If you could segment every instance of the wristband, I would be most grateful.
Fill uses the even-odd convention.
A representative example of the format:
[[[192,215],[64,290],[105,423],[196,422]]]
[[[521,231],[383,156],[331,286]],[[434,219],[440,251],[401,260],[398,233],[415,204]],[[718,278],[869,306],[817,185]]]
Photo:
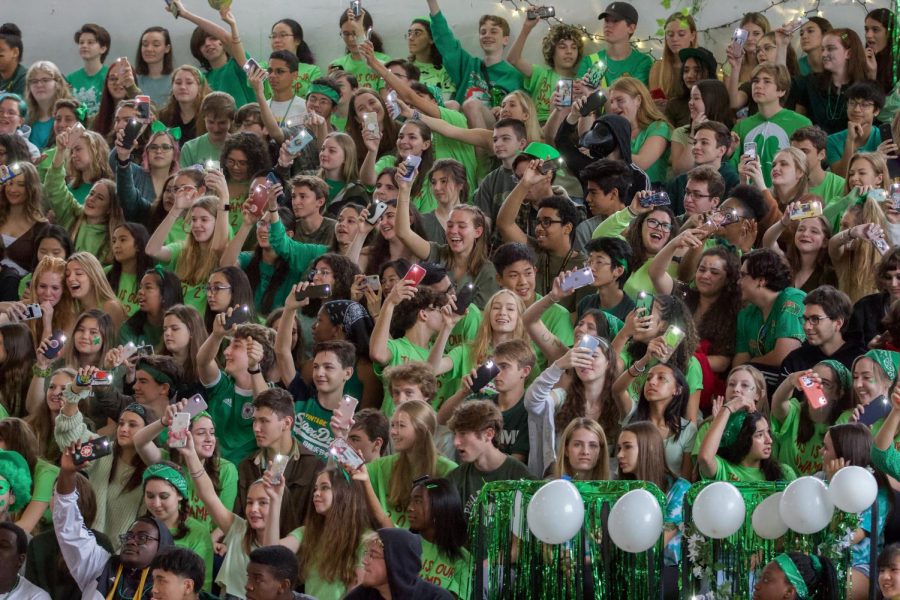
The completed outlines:
[[[420,121],[421,119],[421,113],[416,109],[415,108],[412,112],[411,116],[411,120],[416,121]]]
[[[53,368],[48,366],[46,369],[41,369],[36,363],[32,368],[32,373],[34,377],[45,378],[51,375]]]
[[[231,209],[231,205],[229,203],[225,203],[223,206],[223,210],[228,211],[232,210]]]
[[[190,472],[190,476],[195,480],[202,476],[204,473],[205,475],[205,470],[202,468],[198,470]]]
[[[733,414],[734,414],[734,410],[729,406],[727,404],[723,404],[723,409],[727,409],[729,411]]]
[[[646,371],[647,367],[645,365],[642,369],[637,367],[637,363],[633,363],[629,369],[634,368],[634,370],[638,373],[643,373]]]
[[[80,401],[89,397],[91,393],[89,389],[76,393],[71,390],[71,383],[67,383],[62,392],[62,395],[66,403],[71,404],[78,404]]]
[[[248,368],[248,373],[252,375],[261,373],[261,369],[258,365],[256,369],[252,369]]]
[[[268,211],[268,212],[273,213],[277,213],[278,211],[278,209],[273,209],[269,208]]]

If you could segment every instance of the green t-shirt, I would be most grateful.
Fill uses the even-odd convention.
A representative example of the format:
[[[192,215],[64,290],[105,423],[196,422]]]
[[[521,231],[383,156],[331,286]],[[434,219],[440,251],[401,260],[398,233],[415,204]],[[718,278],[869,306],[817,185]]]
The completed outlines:
[[[782,291],[776,298],[767,319],[763,320],[762,314],[759,308],[752,304],[747,306],[738,313],[737,332],[735,353],[749,353],[751,358],[762,356],[773,350],[779,338],[794,338],[800,341],[805,341],[802,318],[804,309],[803,300],[806,294],[800,290],[789,287]]]
[[[594,64],[601,61],[607,66],[602,87],[607,87],[613,84],[619,78],[628,76],[638,79],[649,86],[649,74],[654,60],[651,56],[633,49],[630,55],[624,60],[613,60],[608,57],[607,50],[605,49],[584,57],[579,65],[578,76],[582,78]]]
[[[823,461],[820,451],[823,446],[824,435],[830,427],[829,423],[814,423],[813,436],[806,442],[802,443],[798,441],[798,434],[801,411],[801,403],[795,398],[790,399],[788,413],[782,423],[773,417],[771,425],[774,448],[773,455],[780,463],[788,465],[801,475],[813,475],[823,469]]]
[[[451,158],[461,163],[465,169],[470,192],[469,197],[459,199],[463,203],[470,203],[478,184],[476,176],[478,168],[478,162],[474,146],[442,135],[435,132],[432,137],[436,160]],[[467,129],[469,127],[466,117],[460,112],[441,107],[439,107],[440,119],[449,124],[458,127]]]
[[[205,523],[189,517],[185,522],[187,529],[187,534],[182,538],[174,540],[175,546],[193,551],[202,559],[206,567],[203,590],[207,591],[211,590],[212,585],[213,563],[213,547],[209,529]],[[174,537],[178,530],[170,530]]]
[[[468,307],[464,316],[453,328],[447,342],[446,347],[447,353],[451,349],[474,339],[481,324],[483,317],[481,310],[473,304]]]
[[[826,161],[831,165],[839,161],[845,152],[845,145],[848,134],[848,130],[844,130],[828,135],[827,139],[826,154]],[[873,125],[870,129],[870,133],[867,141],[855,152],[876,152],[882,140],[880,132],[877,126]]]
[[[84,68],[80,69],[69,74],[66,78],[71,87],[71,91],[74,98],[88,108],[88,114],[93,115],[98,111],[102,95],[103,84],[106,78],[109,66],[103,65],[99,71],[92,76],[87,75]]]
[[[434,196],[429,178],[420,173],[420,176],[424,177],[422,186],[419,193],[410,199],[412,203],[422,214],[434,211],[437,206],[437,201]],[[393,154],[389,154],[379,158],[374,167],[377,178],[384,169],[396,166],[398,161],[397,156]]]
[[[123,272],[120,275],[118,288],[114,291],[118,300],[124,307],[129,317],[136,313],[139,308],[137,297],[138,287],[138,282],[136,274]]]
[[[256,101],[255,91],[250,87],[245,73],[242,68],[234,58],[230,58],[223,66],[209,71],[206,76],[210,88],[214,91],[220,91],[230,94],[234,99],[238,109],[247,104]],[[250,58],[248,53],[245,58]]]
[[[448,474],[446,478],[456,487],[464,504],[464,508],[467,520],[479,492],[486,483],[497,481],[505,481],[525,479],[530,480],[535,479],[523,463],[511,457],[507,457],[500,467],[491,472],[484,472],[479,470],[474,463],[464,463]]]
[[[195,284],[190,284],[184,281],[181,283],[183,295],[184,303],[197,309],[201,316],[204,316],[207,309],[207,293],[206,291],[207,281],[203,280]],[[162,266],[174,273],[181,253],[186,243],[185,241],[165,245],[164,248],[170,251],[172,257],[170,261]]]
[[[360,88],[370,88],[377,91],[382,89],[385,84],[384,80],[374,71],[370,68],[364,59],[356,60],[348,53],[330,62],[330,67],[337,67],[355,76],[358,82]],[[375,58],[383,64],[390,61],[392,57],[380,52],[375,52]]]
[[[220,456],[218,465],[219,483],[218,495],[224,506],[229,508],[233,507],[237,497],[238,479],[238,473],[235,464]],[[187,482],[189,490],[188,503],[189,516],[205,524],[209,532],[214,531],[217,527],[198,494],[193,483],[193,478],[188,478]],[[217,439],[221,440],[221,433],[217,431]]]
[[[761,482],[766,481],[765,475],[761,469],[757,467],[750,467],[731,463],[717,456],[715,458],[717,469],[716,474],[713,480],[720,481],[745,482]],[[781,465],[782,471],[784,473],[785,481],[791,481],[796,478],[796,475],[790,467],[786,465]]]
[[[640,130],[637,135],[631,142],[631,149],[632,155],[638,154],[646,141],[651,137],[658,136],[666,140],[667,144],[666,148],[662,155],[645,171],[651,182],[656,183],[666,181],[666,174],[669,167],[669,152],[668,143],[671,138],[671,127],[664,121],[655,121],[645,128]]]
[[[342,581],[327,581],[322,579],[318,571],[314,566],[308,567],[306,577],[303,583],[305,593],[319,600],[341,600],[347,592],[347,588]],[[303,544],[305,528],[299,527],[288,534],[294,538],[301,544]],[[357,565],[361,566],[365,548],[361,542],[357,555]]]
[[[822,198],[825,206],[845,195],[846,180],[842,177],[828,170],[822,183],[815,187],[809,188],[809,194],[818,196]]]
[[[647,259],[639,268],[630,275],[623,286],[623,290],[627,296],[633,300],[637,299],[638,294],[642,291],[653,296],[656,292],[649,274],[649,266],[653,259]],[[673,278],[677,278],[677,272],[678,264],[673,262],[667,267],[667,271]]]
[[[236,465],[257,450],[256,440],[252,429],[253,419],[253,395],[251,390],[244,390],[236,387],[233,378],[220,370],[218,379],[212,384],[205,386],[207,391],[208,411],[215,425],[220,455]]]
[[[453,98],[456,88],[452,80],[444,67],[436,68],[433,64],[414,61],[413,63],[420,71],[419,81],[426,86],[432,86],[437,88],[442,92],[443,100],[449,100]]]
[[[790,137],[797,129],[812,125],[811,121],[806,117],[788,109],[782,109],[767,120],[759,113],[737,122],[732,130],[740,137],[739,149],[733,153],[732,161],[736,169],[739,165],[740,159],[744,152],[745,142],[756,142],[756,153],[760,162],[760,166],[767,187],[772,186],[771,177],[772,163],[775,155],[779,151],[790,146]]]
[[[346,131],[346,127],[348,119],[348,117],[342,117],[336,113],[332,113],[331,118],[331,123],[335,130],[336,131],[342,132]]]
[[[53,491],[60,469],[58,466],[51,463],[42,458],[38,458],[35,466],[33,480],[32,500],[34,501],[51,503]],[[52,527],[52,515],[49,505],[41,518],[41,522]],[[0,418],[8,418],[5,408],[0,407],[3,413]]]
[[[309,399],[295,401],[294,408],[296,414],[293,429],[293,434],[303,446],[315,454],[323,460],[327,459],[329,455],[329,448],[335,437],[329,425],[334,411],[324,408],[315,396]]]
[[[383,373],[386,368],[411,362],[428,362],[429,348],[424,348],[413,343],[405,337],[400,338],[388,340],[387,345],[392,357],[389,363],[383,366],[376,363],[373,366],[376,376],[383,379]],[[386,381],[384,381],[384,387],[383,402],[381,408],[382,412],[389,418],[394,414],[395,406]]]
[[[311,82],[322,77],[322,71],[317,65],[302,63],[298,63],[298,75],[293,84],[293,89],[295,95],[305,99],[309,92],[311,86]]]
[[[367,465],[368,474],[374,491],[383,509],[395,526],[402,528],[409,528],[407,514],[390,505],[388,498],[390,494],[389,486],[392,471],[399,457],[399,453],[375,459]],[[435,473],[428,473],[431,477],[438,478],[444,477],[458,467],[456,463],[440,454],[436,461]]]
[[[534,64],[532,67],[532,72],[531,76],[524,79],[524,85],[525,89],[530,95],[536,106],[538,119],[541,123],[545,123],[553,109],[551,102],[551,96],[555,92],[561,76],[554,71],[549,66]]]
[[[449,557],[434,544],[422,538],[421,542],[422,550],[421,559],[422,567],[419,576],[426,581],[438,586],[452,594],[460,600],[468,600],[471,596],[471,581],[472,557],[464,547],[460,549],[462,556],[455,560]]]
[[[203,134],[185,143],[181,149],[179,160],[179,166],[184,169],[198,164],[203,166],[207,160],[219,160],[223,146],[211,143],[207,134]]]
[[[263,299],[267,292],[276,273],[275,266],[260,259],[259,264],[259,283],[254,288],[254,301],[258,314],[271,311],[261,311]],[[271,308],[283,306],[292,286],[302,279],[302,274],[295,272],[286,267],[281,267],[289,269],[289,273],[283,280],[273,295]],[[239,268],[245,272],[253,256],[253,252],[242,252],[239,256]]]

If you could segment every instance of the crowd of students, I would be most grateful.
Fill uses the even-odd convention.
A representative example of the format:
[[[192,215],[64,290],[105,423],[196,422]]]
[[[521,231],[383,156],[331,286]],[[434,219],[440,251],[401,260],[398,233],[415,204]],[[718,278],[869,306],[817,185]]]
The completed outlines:
[[[810,474],[828,480],[844,465],[873,469],[879,486],[877,523],[866,510],[852,536],[851,599],[865,598],[875,577],[885,598],[900,597],[900,514],[895,511],[900,475],[900,214],[900,87],[896,87],[895,15],[879,7],[845,29],[819,16],[781,25],[756,12],[744,15],[724,58],[703,48],[695,19],[678,11],[666,20],[661,60],[633,48],[638,9],[618,0],[600,14],[604,44],[590,54],[579,28],[542,18],[542,7],[530,7],[519,33],[497,14],[478,19],[478,49],[462,47],[436,0],[408,26],[408,56],[386,56],[372,13],[358,3],[334,17],[347,53],[317,60],[298,21],[288,17],[271,25],[271,55],[250,57],[229,6],[213,11],[171,0],[159,21],[193,29],[189,50],[199,65],[174,65],[170,29],[156,24],[142,32],[134,58],[110,58],[111,34],[101,24],[83,24],[73,36],[84,68],[66,75],[39,50],[40,29],[26,23],[0,25],[0,553],[0,595],[11,600],[52,598],[227,599],[479,598],[466,522],[485,483],[520,479],[646,480],[666,494],[664,597],[678,597],[683,501],[691,482],[783,481]],[[834,598],[835,566],[820,556],[791,553],[760,566],[754,598]],[[542,65],[523,58],[540,34]],[[876,540],[878,573],[870,572],[870,539]]]

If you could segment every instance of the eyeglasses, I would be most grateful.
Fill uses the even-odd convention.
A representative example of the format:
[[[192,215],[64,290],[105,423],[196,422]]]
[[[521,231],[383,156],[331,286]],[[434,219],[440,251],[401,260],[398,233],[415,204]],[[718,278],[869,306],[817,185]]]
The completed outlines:
[[[177,193],[178,192],[197,190],[197,186],[189,185],[185,184],[185,185],[178,186],[173,188],[173,191]]]
[[[287,38],[294,38],[293,34],[289,33],[272,33],[267,37],[271,40]]]
[[[226,158],[225,165],[232,168],[237,167],[245,167],[249,164],[249,160],[234,159],[230,158]]]
[[[32,85],[48,85],[53,82],[56,81],[52,78],[42,78],[38,79],[34,79],[30,81],[31,86]]]
[[[404,36],[405,39],[415,39],[422,36],[426,34],[426,30],[416,29],[409,29]]]
[[[805,323],[810,323],[814,326],[817,326],[821,321],[830,319],[830,317],[822,315],[816,315],[808,316],[804,315],[802,318]]]
[[[346,39],[355,39],[358,35],[354,32],[342,32],[339,34],[341,38]]]
[[[658,220],[654,218],[648,218],[645,222],[650,228],[668,232],[672,230],[672,222],[663,222]]]
[[[687,189],[685,189],[684,194],[685,198],[689,197],[698,198],[707,198],[712,196],[709,194],[702,194],[698,192]]]
[[[228,285],[207,285],[206,290],[208,294],[218,294],[219,292],[232,289],[232,286]]]
[[[156,152],[160,151],[167,152],[172,150],[175,148],[169,144],[149,144],[147,147],[148,151],[152,152]]]
[[[875,104],[871,101],[862,100],[856,99],[848,100],[847,104],[849,108],[865,108],[869,109],[874,108]]]
[[[140,533],[136,534],[130,531],[118,536],[121,544],[123,545],[133,540],[138,546],[143,546],[152,541],[159,541],[159,538],[152,537],[144,533]]]
[[[606,260],[600,259],[589,259],[584,262],[585,267],[592,267],[596,266],[597,267],[608,266],[612,264],[611,262]]]
[[[15,117],[19,117],[21,113],[17,110],[6,110],[4,111],[0,111],[0,116]]]
[[[309,273],[310,280],[311,279],[318,275],[322,277],[328,277],[333,275],[332,271],[327,269],[311,269]]]
[[[535,220],[535,225],[540,226],[545,229],[549,229],[553,224],[560,224],[564,221],[556,219],[556,220],[546,217]]]

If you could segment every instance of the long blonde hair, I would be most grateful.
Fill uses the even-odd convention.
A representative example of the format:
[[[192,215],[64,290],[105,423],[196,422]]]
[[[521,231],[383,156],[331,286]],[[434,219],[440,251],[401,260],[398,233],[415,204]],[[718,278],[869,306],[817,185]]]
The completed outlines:
[[[104,238],[103,243],[98,252],[104,263],[108,264],[112,262],[111,240],[113,239],[115,229],[125,221],[123,210],[119,201],[115,182],[107,178],[101,178],[94,182],[92,188],[97,185],[101,185],[105,187],[108,195],[107,230]],[[83,212],[75,220],[70,227],[69,234],[73,242],[76,241],[81,226],[87,223],[87,219]]]
[[[834,267],[838,277],[838,288],[848,294],[853,303],[864,296],[878,292],[876,277],[877,267],[882,257],[873,244],[866,240],[856,238],[846,249],[840,259],[834,262]],[[878,203],[874,199],[868,198],[861,204],[856,204],[848,208],[845,214],[853,214],[856,224],[871,223],[879,225],[883,231],[888,231],[888,223],[885,215]]]
[[[203,100],[211,91],[204,77],[198,68],[191,65],[181,65],[172,72],[170,80],[172,82],[181,71],[188,72],[196,79],[198,86],[198,93],[193,103],[195,117],[195,121],[198,135],[205,133],[205,121],[197,118]],[[180,105],[172,94],[167,103],[159,112],[159,120],[170,127],[175,125],[179,122],[183,122]],[[202,125],[203,131],[199,131]]]
[[[90,163],[84,171],[80,171],[75,168],[70,154],[66,164],[66,172],[70,177],[68,184],[73,189],[79,187],[84,183],[93,183],[100,179],[115,179],[109,164],[109,158],[110,148],[106,141],[100,134],[86,129],[81,136],[80,140],[87,144],[91,159]]]
[[[527,114],[526,118],[524,122],[527,140],[529,143],[534,142],[544,142],[543,133],[538,119],[536,106],[532,98],[526,92],[519,90],[508,93],[504,98],[514,97],[520,103]]]
[[[566,427],[561,435],[558,455],[554,473],[557,478],[565,476],[574,477],[575,472],[568,460],[566,448],[571,438],[577,430],[584,429],[593,433],[598,437],[600,444],[600,449],[597,462],[586,480],[610,480],[609,453],[608,441],[601,425],[596,421],[589,418],[581,417],[572,420]]]
[[[773,186],[773,196],[781,209],[783,209],[792,202],[799,201],[801,197],[807,194],[809,182],[808,168],[808,163],[805,156],[802,151],[796,148],[789,146],[778,151],[774,157],[776,160],[779,154],[786,154],[791,158],[798,173],[798,181],[789,193],[789,197],[783,201],[775,195]]]
[[[40,177],[37,170],[31,162],[23,162],[18,164],[22,171],[22,176],[24,179],[26,194],[24,210],[25,216],[35,222],[47,222],[42,209],[43,198]],[[5,223],[9,217],[10,211],[10,205],[6,198],[6,188],[9,183],[0,185],[0,223]]]
[[[81,252],[73,253],[66,262],[66,265],[73,262],[77,263],[85,272],[91,283],[91,295],[93,299],[95,307],[102,310],[105,304],[110,301],[114,301],[118,302],[117,297],[107,279],[103,268],[97,257],[87,252]],[[88,309],[85,308],[76,299],[75,303],[78,313]]]
[[[864,160],[868,162],[876,174],[882,176],[882,182],[881,187],[886,190],[890,190],[891,179],[885,157],[882,153],[876,151],[874,152],[859,152],[854,154],[851,158],[848,164],[848,175],[850,169],[857,160]],[[849,194],[852,190],[848,176],[845,186],[845,194]]]
[[[469,344],[470,355],[474,366],[482,363],[491,353],[492,347],[493,331],[489,314],[493,304],[500,296],[507,295],[513,298],[517,308],[517,321],[511,339],[527,339],[524,323],[522,316],[525,311],[525,304],[519,295],[507,289],[501,289],[493,294],[486,302],[481,321],[474,338]]]
[[[344,154],[344,160],[342,166],[340,175],[342,180],[347,184],[359,182],[359,174],[356,145],[352,137],[345,133],[336,131],[328,134],[325,139],[332,139],[342,150]],[[325,181],[325,176],[324,169],[320,168],[316,175]]]
[[[639,80],[632,77],[621,77],[609,88],[609,92],[616,91],[621,92],[633,98],[640,98],[641,100],[635,118],[638,124],[640,130],[646,129],[650,124],[661,120],[671,127],[671,125],[666,117],[657,107],[647,87]]]
[[[176,264],[175,273],[182,282],[188,285],[196,285],[207,281],[210,274],[219,265],[220,252],[213,251],[211,247],[211,241],[201,243],[196,240],[192,233],[188,233],[183,250]],[[217,216],[219,199],[214,196],[204,196],[194,200],[188,213],[188,219],[196,207],[205,210],[215,219]]]
[[[33,63],[28,69],[26,74],[25,83],[26,88],[24,97],[27,107],[27,123],[30,125],[36,122],[41,110],[37,101],[31,92],[31,83],[36,77],[38,73],[47,73],[55,81],[55,96],[49,104],[48,113],[48,117],[52,118],[53,106],[57,100],[72,98],[68,84],[65,79],[59,68],[52,62],[44,60],[40,60]]]
[[[408,415],[416,434],[416,441],[410,450],[396,452],[398,458],[391,472],[388,488],[388,500],[391,506],[404,513],[409,505],[413,479],[422,475],[437,476],[436,470],[438,454],[433,438],[437,425],[437,419],[434,409],[428,404],[419,400],[411,400],[398,405],[393,418],[402,413]]]
[[[660,87],[668,98],[676,98],[682,96],[682,82],[681,59],[673,53],[666,42],[664,34],[663,47],[663,57],[660,65],[659,78]],[[698,45],[697,27],[693,16],[678,11],[670,15],[663,25],[663,33],[670,23],[678,21],[681,27],[686,27],[695,35],[690,47],[695,49]],[[709,75],[714,79],[714,74]]]

